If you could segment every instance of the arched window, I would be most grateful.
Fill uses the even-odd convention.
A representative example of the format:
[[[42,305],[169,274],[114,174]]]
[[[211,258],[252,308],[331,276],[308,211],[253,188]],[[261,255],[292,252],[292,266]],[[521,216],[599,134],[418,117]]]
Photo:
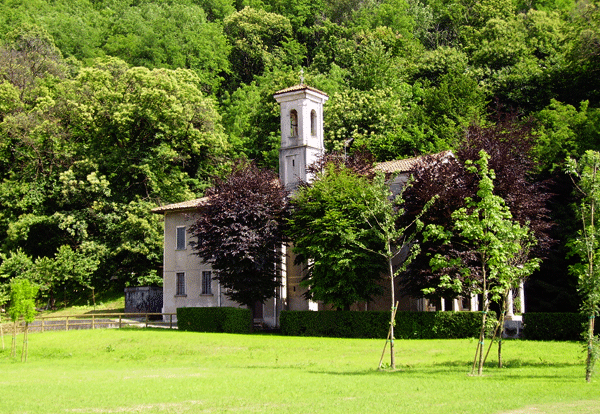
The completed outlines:
[[[311,122],[311,136],[316,136],[317,134],[317,118],[316,111],[313,109],[311,112],[310,118]]]
[[[290,111],[290,121],[291,133],[291,137],[295,138],[298,137],[298,116],[297,111],[293,109],[293,110]]]

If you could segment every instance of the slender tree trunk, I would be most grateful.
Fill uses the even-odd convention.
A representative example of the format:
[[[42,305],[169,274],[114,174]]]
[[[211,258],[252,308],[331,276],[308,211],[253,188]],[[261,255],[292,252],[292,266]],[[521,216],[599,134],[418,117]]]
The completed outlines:
[[[5,347],[4,334],[3,332],[2,317],[0,312],[0,335],[2,343],[2,348],[4,351]]]
[[[594,362],[593,348],[594,346],[594,324],[595,318],[593,314],[589,318],[588,326],[587,341],[588,345],[586,365],[586,380],[588,383],[591,381],[592,369]]]
[[[588,311],[590,313],[588,321],[587,342],[588,346],[586,364],[586,381],[590,383],[594,362],[594,326],[595,316],[594,312],[595,308],[592,303],[588,303],[590,308]],[[593,239],[592,247],[595,244],[595,239],[596,235],[595,226],[595,199],[592,198],[592,201],[590,207],[590,228],[589,233]],[[594,274],[594,253],[593,249],[588,247],[588,276],[590,279],[590,283],[593,282]],[[593,182],[596,183],[596,165],[594,165],[594,178]],[[588,292],[587,302],[591,299]]]
[[[386,347],[387,349],[387,344],[390,338],[391,332],[391,326],[389,330],[388,328],[388,333],[384,347],[378,366],[380,370],[382,365],[382,364],[385,353]],[[393,314],[393,318],[395,321],[395,317],[398,305],[398,302],[396,302],[396,305]]]
[[[480,348],[479,349],[479,358],[478,371],[477,375],[480,376],[482,375],[483,365],[484,361],[483,356],[483,352],[485,336],[485,329],[487,316],[488,306],[486,305],[483,312],[482,319],[482,326],[480,330],[479,341]]]
[[[484,363],[486,361],[494,341],[500,330],[498,346],[498,367],[502,369],[502,338],[504,330],[504,325],[507,300],[507,295],[511,293],[509,288],[503,296],[502,306],[501,307],[500,318],[497,323],[487,351],[484,359]]]
[[[503,364],[502,359],[502,345],[504,330],[505,317],[506,307],[506,294],[503,299],[502,307],[501,311],[500,320],[499,326],[500,330],[498,346],[498,368],[502,368]],[[512,294],[512,293],[509,288],[508,294]]]
[[[483,356],[484,348],[485,330],[487,317],[487,313],[489,309],[489,303],[487,289],[487,285],[485,265],[486,262],[483,257],[481,261],[483,264],[482,268],[483,270],[483,281],[482,298],[483,302],[482,319],[482,324],[480,330],[479,340],[475,357],[475,361],[479,358],[478,371],[477,375],[481,376],[482,374],[484,360]],[[474,370],[475,362],[471,373],[473,374]]]
[[[23,344],[21,356],[21,362],[27,361],[27,355],[28,349],[27,351],[28,339],[28,328],[29,322],[26,322],[25,327],[23,339]]]
[[[494,341],[497,335],[498,331],[500,327],[500,323],[498,321],[494,329],[494,333],[491,339],[484,359],[484,364],[487,360],[487,358],[488,356]]]
[[[479,340],[477,344],[476,351],[473,362],[472,367],[471,375],[474,375],[475,373],[475,369],[477,365],[477,359],[480,349],[481,345],[481,341]]]
[[[390,365],[391,369],[395,369],[395,364],[394,341],[394,335],[395,313],[395,301],[394,280],[393,267],[391,257],[388,260],[389,273],[391,288],[391,306],[390,329]]]
[[[18,322],[16,320],[13,324],[13,332],[11,348],[11,356],[14,357],[16,356],[16,344],[17,326]]]

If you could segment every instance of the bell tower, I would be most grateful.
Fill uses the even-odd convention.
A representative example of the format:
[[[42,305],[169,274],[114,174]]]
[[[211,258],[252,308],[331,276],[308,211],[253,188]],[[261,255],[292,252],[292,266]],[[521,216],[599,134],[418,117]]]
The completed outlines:
[[[306,85],[301,84],[275,92],[274,97],[280,105],[281,133],[281,144],[279,152],[279,176],[288,190],[293,191],[301,181],[310,181],[312,177],[306,172],[306,168],[318,159],[324,153],[323,128],[323,105],[329,98],[325,93]]]
[[[278,91],[273,96],[280,105],[281,135],[281,144],[279,152],[279,177],[287,189],[292,192],[296,189],[300,182],[309,182],[313,178],[307,173],[306,168],[317,160],[324,152],[323,125],[323,104],[329,99],[326,94],[316,89],[305,85],[301,77],[301,84]],[[306,265],[295,263],[295,256],[292,245],[286,243],[282,248],[282,283],[281,298],[283,309],[292,310],[318,310],[318,304],[305,299],[304,294],[307,290],[299,284],[306,274]]]

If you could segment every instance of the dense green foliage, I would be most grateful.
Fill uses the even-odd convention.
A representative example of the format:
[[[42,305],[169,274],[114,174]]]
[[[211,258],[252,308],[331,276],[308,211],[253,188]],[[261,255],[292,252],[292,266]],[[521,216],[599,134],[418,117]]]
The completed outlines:
[[[577,178],[576,187],[580,194],[581,200],[575,209],[577,214],[581,216],[581,228],[573,239],[569,241],[568,246],[571,250],[571,254],[577,256],[580,261],[570,266],[570,270],[578,279],[578,290],[581,297],[580,312],[589,319],[584,336],[586,344],[587,357],[586,378],[588,382],[594,369],[594,365],[600,354],[600,339],[594,334],[595,319],[600,313],[600,222],[597,211],[600,207],[600,152],[588,150],[578,161],[568,159],[567,168],[570,174]]]
[[[523,315],[523,338],[530,340],[559,341],[580,341],[582,338],[582,331],[587,330],[588,318],[580,313],[565,313],[561,312],[549,313],[528,312]],[[598,325],[596,329],[598,334]]]
[[[368,213],[368,207],[365,203],[364,190],[373,186],[367,177],[356,174],[347,166],[328,163],[311,185],[301,186],[291,197],[292,212],[288,221],[288,235],[294,244],[293,250],[297,257],[297,262],[308,263],[306,276],[300,284],[308,288],[305,297],[317,301],[321,301],[338,309],[349,310],[351,305],[357,302],[368,301],[381,292],[381,286],[378,282],[387,265],[384,259],[362,248],[358,243],[377,249],[382,245],[376,234],[369,232],[369,226],[363,215]],[[377,195],[385,199],[390,191],[386,188]]]
[[[377,311],[354,312],[336,311],[323,311],[319,312],[303,311],[282,311],[281,316],[281,331],[283,335],[302,336],[317,336],[359,338],[383,338],[387,335],[390,321],[389,312]],[[395,338],[400,339],[433,339],[470,338],[478,335],[482,316],[477,312],[397,312],[395,320]],[[491,321],[495,319],[495,315],[490,315]]]
[[[52,307],[60,290],[80,295],[83,289],[158,280],[161,242],[160,218],[147,212],[157,205],[200,196],[216,174],[221,177],[230,158],[247,157],[266,167],[276,170],[279,120],[273,92],[298,82],[301,67],[307,83],[326,92],[330,98],[325,108],[325,146],[330,150],[346,150],[351,154],[364,145],[381,161],[457,148],[470,125],[494,123],[495,100],[533,118],[536,141],[533,149],[541,164],[539,172],[546,175],[563,161],[565,156],[580,157],[587,149],[598,149],[600,129],[600,10],[597,0],[520,1],[420,0],[337,1],[329,0],[169,0],[6,0],[0,4],[0,250],[6,258],[25,255],[30,269],[47,268],[40,292]],[[77,274],[61,277],[56,269],[75,260],[86,263]],[[567,220],[558,229],[556,256],[564,244]],[[0,271],[2,286],[15,275]],[[545,285],[564,286],[552,280],[543,280]],[[552,207],[560,212],[564,199]]]
[[[182,331],[205,332],[245,333],[249,333],[252,328],[252,311],[248,309],[221,307],[216,308],[208,307],[204,307],[200,308],[196,307],[182,307],[177,309],[177,323],[178,329]]]

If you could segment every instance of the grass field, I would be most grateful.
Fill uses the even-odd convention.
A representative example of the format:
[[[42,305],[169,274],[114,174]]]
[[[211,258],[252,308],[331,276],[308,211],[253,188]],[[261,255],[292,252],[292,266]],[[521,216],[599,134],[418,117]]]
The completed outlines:
[[[279,336],[211,334],[158,330],[127,329],[39,333],[29,336],[29,362],[22,363],[10,358],[8,349],[0,351],[0,413],[206,413],[210,412],[275,413],[490,413],[600,413],[600,380],[596,378],[589,384],[585,383],[582,348],[576,343],[509,341],[504,342],[505,368],[499,369],[488,363],[481,378],[467,376],[475,345],[475,340],[413,340],[396,342],[398,371],[384,372],[376,370],[384,341],[376,340],[283,337]],[[10,337],[5,337],[6,347],[10,347]]]

